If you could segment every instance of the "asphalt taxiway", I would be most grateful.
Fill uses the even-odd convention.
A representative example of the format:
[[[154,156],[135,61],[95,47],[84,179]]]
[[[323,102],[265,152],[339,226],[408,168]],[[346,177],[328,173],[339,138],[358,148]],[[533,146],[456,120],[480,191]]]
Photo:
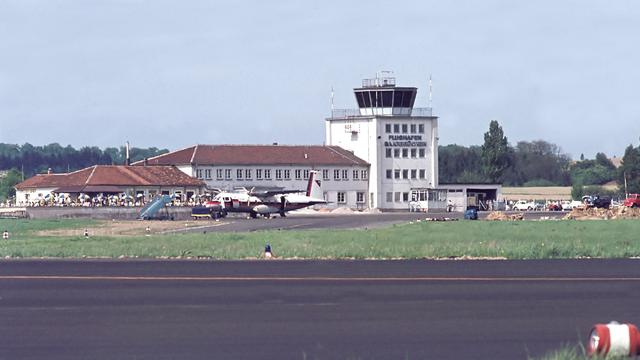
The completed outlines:
[[[249,219],[237,215],[215,221],[202,221],[202,225],[196,227],[173,230],[168,232],[241,232],[267,230],[299,230],[322,229],[359,229],[384,227],[419,220],[431,219],[440,220],[447,219],[457,221],[463,220],[463,213],[457,212],[426,213],[420,212],[387,212],[370,214],[364,213],[342,214],[310,214],[306,213],[300,214],[292,213],[284,218],[278,217]],[[535,220],[543,218],[561,218],[567,213],[559,212],[525,212],[523,217],[527,220]],[[488,212],[480,212],[478,217],[482,220],[487,217]]]
[[[453,261],[99,261],[18,260],[1,262],[0,270],[0,359],[203,359],[524,359],[585,340],[591,325],[612,320],[638,322],[637,302],[640,295],[640,260]]]

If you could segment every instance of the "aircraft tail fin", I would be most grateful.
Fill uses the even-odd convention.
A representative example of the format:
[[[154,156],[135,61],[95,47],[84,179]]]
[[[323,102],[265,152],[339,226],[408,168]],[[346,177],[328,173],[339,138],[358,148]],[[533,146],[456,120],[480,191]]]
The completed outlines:
[[[317,199],[323,199],[324,195],[321,186],[321,181],[317,179],[318,171],[313,170],[309,172],[309,178],[308,182],[306,196]]]

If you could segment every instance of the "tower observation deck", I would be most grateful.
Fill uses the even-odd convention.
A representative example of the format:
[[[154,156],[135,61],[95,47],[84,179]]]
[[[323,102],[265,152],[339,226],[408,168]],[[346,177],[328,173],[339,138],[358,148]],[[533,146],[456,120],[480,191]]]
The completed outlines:
[[[416,87],[397,87],[395,77],[377,77],[372,79],[364,79],[360,88],[354,88],[354,94],[358,105],[358,109],[332,109],[331,118],[343,118],[363,116],[432,116],[431,108],[414,108],[417,91]]]

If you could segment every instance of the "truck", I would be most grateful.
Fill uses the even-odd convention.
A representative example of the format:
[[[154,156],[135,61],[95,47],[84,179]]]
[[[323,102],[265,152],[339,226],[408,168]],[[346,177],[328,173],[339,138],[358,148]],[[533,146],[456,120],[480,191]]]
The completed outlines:
[[[610,208],[611,204],[612,201],[610,197],[606,196],[600,197],[602,196],[596,195],[587,195],[582,197],[582,199],[587,208],[604,208],[606,209]]]
[[[623,206],[627,207],[636,208],[640,207],[640,194],[629,194],[627,198],[623,201]]]

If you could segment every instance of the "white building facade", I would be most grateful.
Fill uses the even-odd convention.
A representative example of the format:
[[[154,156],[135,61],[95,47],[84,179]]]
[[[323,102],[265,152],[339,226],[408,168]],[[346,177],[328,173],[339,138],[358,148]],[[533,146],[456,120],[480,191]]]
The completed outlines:
[[[430,200],[434,207],[443,207],[446,200],[446,191],[438,190],[438,118],[432,115],[430,108],[413,108],[418,88],[412,87],[396,87],[394,78],[364,79],[362,87],[354,89],[358,109],[332,110],[332,117],[325,119],[326,143],[351,151],[357,156],[370,164],[369,185],[369,206],[373,208],[406,210],[414,201],[427,205]]]
[[[205,182],[210,190],[233,190],[239,188],[276,188],[306,191],[310,170],[318,170],[325,199],[330,203],[326,207],[347,207],[355,209],[368,209],[369,199],[369,164],[352,153],[335,146],[293,145],[275,145],[197,145],[151,158],[146,160],[147,165],[174,165],[184,173]],[[144,165],[143,160],[133,165]]]

